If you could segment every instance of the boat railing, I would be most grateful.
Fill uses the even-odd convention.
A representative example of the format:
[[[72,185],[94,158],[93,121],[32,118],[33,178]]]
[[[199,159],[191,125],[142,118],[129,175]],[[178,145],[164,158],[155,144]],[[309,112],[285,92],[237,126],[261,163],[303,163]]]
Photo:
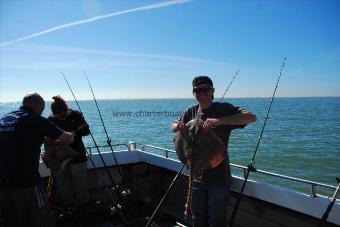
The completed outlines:
[[[144,148],[147,147],[162,151],[166,152],[165,153],[165,157],[168,158],[169,158],[169,152],[172,153],[177,153],[173,150],[169,149],[160,147],[147,144],[144,144],[141,149],[143,152],[144,150]]]
[[[300,183],[302,183],[310,185],[311,189],[311,195],[312,197],[316,197],[316,187],[318,187],[335,190],[336,186],[331,185],[303,179],[275,173],[267,171],[256,169],[254,172],[264,175],[269,176],[275,177]],[[165,157],[169,159],[169,153],[176,153],[176,151],[169,149],[164,148],[151,145],[147,144],[143,144],[141,150],[145,152],[145,148],[150,148],[161,151],[164,151]],[[230,166],[236,168],[243,170],[243,171],[244,176],[248,170],[248,168],[249,167],[230,163]]]
[[[86,147],[87,150],[90,155],[94,154],[92,152],[94,149],[96,152],[97,148],[98,146],[98,149],[101,148],[109,148],[110,146],[112,147],[116,147],[123,146],[127,148],[129,151],[129,146],[126,144],[113,144],[109,145],[105,145],[91,146]]]

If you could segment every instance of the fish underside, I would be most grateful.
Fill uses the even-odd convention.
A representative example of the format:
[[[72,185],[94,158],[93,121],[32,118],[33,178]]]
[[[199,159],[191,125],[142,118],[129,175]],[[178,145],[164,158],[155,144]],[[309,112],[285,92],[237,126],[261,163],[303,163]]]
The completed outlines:
[[[204,121],[200,119],[194,119],[186,124],[186,127],[176,132],[174,139],[176,153],[180,161],[184,164],[189,168],[189,177],[187,199],[185,206],[185,210],[184,214],[186,219],[188,218],[189,208],[191,203],[192,185],[194,177],[201,177],[205,171],[215,167],[223,161],[226,157],[226,152],[225,145],[213,130],[208,128],[203,128]]]
[[[56,174],[60,171],[65,168],[66,165],[74,158],[80,155],[79,154],[79,153],[66,144],[62,145],[48,144],[45,143],[45,151],[42,155],[42,158],[47,167],[50,169],[51,175],[52,176],[56,176]]]

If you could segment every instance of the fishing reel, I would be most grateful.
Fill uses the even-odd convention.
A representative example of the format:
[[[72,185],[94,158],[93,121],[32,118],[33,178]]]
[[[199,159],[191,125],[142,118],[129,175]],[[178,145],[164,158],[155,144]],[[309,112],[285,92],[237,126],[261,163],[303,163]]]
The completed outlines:
[[[118,185],[115,186],[111,188],[111,192],[110,195],[112,193],[111,197],[112,206],[111,210],[112,214],[119,212],[127,207],[133,201],[131,197],[131,190],[128,188],[122,188]],[[112,197],[114,195],[116,196]]]
[[[97,220],[99,221],[106,218],[110,216],[113,216],[119,213],[122,208],[123,207],[119,204],[113,204],[101,201],[102,200],[95,200],[82,206],[78,211],[78,216],[82,219],[88,219],[88,220],[96,222]]]
[[[124,200],[123,201],[128,199],[129,198],[131,194],[131,190],[128,188],[122,188],[118,185],[117,185],[113,187],[112,186],[112,191],[113,191],[119,195],[120,200]]]
[[[74,207],[69,207],[65,208],[60,206],[50,204],[51,208],[51,211],[57,222],[60,223],[67,222],[72,220],[76,218],[77,214],[76,215],[76,211]]]

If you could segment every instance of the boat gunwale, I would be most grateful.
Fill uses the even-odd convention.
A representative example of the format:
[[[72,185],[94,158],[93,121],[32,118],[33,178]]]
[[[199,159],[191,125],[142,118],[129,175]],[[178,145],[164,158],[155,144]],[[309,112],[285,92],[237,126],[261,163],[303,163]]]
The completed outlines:
[[[244,194],[247,196],[262,200],[291,210],[317,218],[321,218],[323,212],[330,202],[330,198],[326,196],[320,195],[313,197],[307,194],[299,192],[295,190],[272,184],[253,180],[249,180]],[[136,163],[146,163],[177,172],[182,165],[179,160],[159,154],[156,154],[149,151],[138,149],[130,150],[128,146],[128,150],[120,150],[114,152],[119,164],[120,165]],[[338,198],[329,216],[328,221],[335,224],[340,225],[340,218],[335,214],[340,211],[340,201]],[[94,167],[89,161],[88,164],[88,169],[101,168],[104,166],[98,153],[91,153],[91,158],[95,165]],[[116,165],[111,151],[102,151],[101,153],[107,165],[112,167]],[[232,191],[237,192],[244,179],[243,177],[233,176],[233,182],[231,188]],[[40,165],[40,169],[41,175],[45,177],[49,175],[49,171],[44,165]],[[181,173],[184,175],[188,175],[188,171],[186,169]],[[237,165],[236,167],[245,168],[247,167]],[[303,179],[304,183],[312,183]],[[162,149],[173,152],[172,150],[164,148]],[[321,184],[317,186],[323,187],[325,185]],[[109,147],[109,145],[104,145],[103,147]],[[331,189],[334,186],[328,185]],[[268,171],[263,171],[265,175]],[[278,192],[281,196],[276,196]],[[291,177],[287,179],[292,181]],[[150,148],[156,148],[154,146]]]

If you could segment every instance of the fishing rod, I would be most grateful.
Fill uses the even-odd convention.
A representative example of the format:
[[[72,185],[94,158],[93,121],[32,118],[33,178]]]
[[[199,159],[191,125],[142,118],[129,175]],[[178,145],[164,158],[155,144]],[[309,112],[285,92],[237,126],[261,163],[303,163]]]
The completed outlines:
[[[90,135],[93,141],[100,158],[103,164],[105,170],[111,182],[113,191],[114,191],[120,200],[121,200],[121,195],[118,191],[117,185],[116,185],[114,180],[109,170],[101,153],[98,146],[90,129],[89,128]],[[66,77],[62,71],[61,73],[69,88],[76,103],[81,114],[83,115],[79,104],[69,83]],[[119,204],[117,204],[114,199],[115,198],[111,198],[113,202],[115,202],[116,203],[117,207],[117,210],[125,223],[127,223],[127,221],[123,214],[120,211]],[[90,160],[93,166],[95,167],[95,165],[92,159],[90,157]]]
[[[155,216],[157,212],[165,200],[165,198],[166,198],[173,187],[173,186],[177,180],[185,165],[186,164],[183,164],[180,169],[177,173],[172,182],[168,188],[166,192],[161,200],[153,213],[145,226],[146,227],[148,227],[151,223]]]
[[[333,207],[335,203],[337,194],[339,193],[340,184],[340,180],[338,176],[336,179],[338,183],[338,185],[332,197],[332,199],[328,206],[323,214],[322,218],[320,220],[320,226],[324,226],[326,223],[331,210],[332,210]]]
[[[236,74],[235,72],[234,76],[230,82],[222,97],[219,102],[221,102],[224,98],[225,95],[228,91],[231,85],[236,77],[239,73],[239,69],[237,69]]]
[[[51,208],[56,209],[59,211],[63,213],[65,212],[65,209],[55,204],[51,201],[50,200],[52,196],[52,189],[54,181],[54,177],[50,176],[48,182],[47,190],[46,195],[47,198],[50,203],[49,204],[53,207]],[[123,221],[124,221],[124,225],[127,225],[128,223],[128,222],[125,217],[120,210],[121,210],[121,208],[120,204],[117,203],[112,196],[112,194],[110,191],[106,191],[108,195],[114,204],[115,207],[113,208],[116,210],[112,210],[112,208],[109,209],[112,211],[117,211],[120,215]],[[93,154],[89,154],[89,153],[86,148],[85,150],[86,154],[90,161],[93,167],[96,172],[97,176],[99,176],[99,173],[98,168],[95,164],[91,156]],[[103,179],[102,178],[98,178],[102,181],[103,185],[104,185]],[[81,126],[77,129],[79,129],[82,127],[86,126],[86,124]],[[106,186],[105,189],[109,190]]]
[[[271,100],[270,104],[268,108],[267,112],[262,129],[259,137],[257,143],[254,153],[249,165],[248,165],[244,181],[240,192],[231,216],[230,219],[229,224],[228,226],[232,227],[242,198],[243,197],[243,193],[245,189],[246,184],[248,180],[250,172],[256,172],[256,170],[254,166],[253,166],[257,152],[260,142],[262,139],[263,134],[269,115],[273,102],[278,86],[280,79],[281,78],[283,69],[285,65],[286,57],[284,57],[276,84]]]
[[[117,190],[118,190],[114,180],[105,162],[97,144],[92,133],[90,129],[89,128],[90,135],[93,141],[98,153],[101,160],[103,164],[104,168],[107,173],[112,184],[112,186],[114,190],[120,199],[121,199],[121,195],[120,194]],[[79,104],[67,79],[63,72],[61,72],[61,73],[69,88],[78,107],[78,108],[82,115],[82,112]]]
[[[120,204],[117,203],[112,196],[112,195],[108,188],[106,186],[105,188],[107,193],[110,198],[116,207],[117,212],[119,213],[124,223],[124,225],[127,225],[128,223],[127,219],[125,217],[121,211],[120,212],[121,208]],[[87,150],[86,148],[85,150],[87,155],[91,163],[97,174],[98,177],[99,175],[98,167],[95,164],[91,156]],[[100,179],[101,179],[101,180],[104,186],[104,182],[102,178],[98,178]]]
[[[177,173],[172,182],[169,186],[166,192],[162,198],[158,205],[153,213],[145,226],[146,227],[148,227],[156,215],[157,211],[158,211],[172,189],[177,181],[177,180],[185,165],[183,163],[180,169]],[[188,144],[192,144],[193,140],[188,134],[188,131],[186,127],[182,127],[184,128],[178,129],[183,132],[182,133],[184,136],[184,140],[186,140]],[[191,171],[189,174],[189,183],[191,179]],[[185,212],[187,212],[187,206],[184,207],[186,207]],[[188,190],[190,190],[190,185],[189,188]],[[160,218],[160,214],[159,217],[157,220]],[[192,155],[192,150],[191,153]]]
[[[174,186],[177,181],[177,180],[185,165],[186,164],[182,164],[181,168],[180,169],[177,173],[172,182],[168,188],[166,192],[159,203],[155,210],[151,216],[148,222],[145,226],[146,227],[148,227],[156,215],[157,211],[158,211],[165,200],[165,199],[168,195],[171,190]],[[222,97],[220,101],[222,101],[222,100],[226,94],[235,78],[238,75],[239,71],[238,69],[237,71],[229,84]],[[189,140],[189,138],[186,139]],[[191,142],[193,141],[188,141]]]
[[[106,129],[101,113],[96,99],[90,82],[88,78],[86,73],[84,71],[84,74],[88,82],[90,89],[92,93],[93,98],[95,102],[99,116],[100,116],[101,122],[105,132],[107,139],[107,143],[109,146],[111,150],[111,152],[113,156],[115,163],[118,168],[118,171],[121,178],[122,176],[122,174],[119,166],[115,155],[112,147],[111,140]]]

